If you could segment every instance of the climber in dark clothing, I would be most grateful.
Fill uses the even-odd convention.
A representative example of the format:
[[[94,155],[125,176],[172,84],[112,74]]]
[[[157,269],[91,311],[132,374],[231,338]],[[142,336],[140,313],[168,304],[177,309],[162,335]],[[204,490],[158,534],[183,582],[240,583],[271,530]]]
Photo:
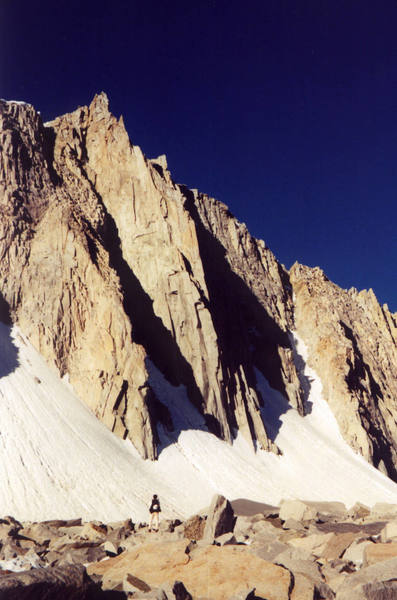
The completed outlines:
[[[151,503],[149,510],[150,513],[149,531],[153,530],[158,531],[159,525],[159,514],[161,511],[160,503],[158,498],[156,494],[154,494]]]

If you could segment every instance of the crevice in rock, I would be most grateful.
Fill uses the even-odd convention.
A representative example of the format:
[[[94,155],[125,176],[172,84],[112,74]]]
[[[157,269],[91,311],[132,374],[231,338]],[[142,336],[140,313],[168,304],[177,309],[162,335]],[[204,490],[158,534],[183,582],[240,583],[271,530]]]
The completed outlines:
[[[60,186],[62,183],[62,179],[61,177],[54,167],[54,154],[56,135],[55,129],[49,126],[45,126],[43,129],[43,150],[44,156],[48,169],[50,179],[54,186]]]
[[[0,322],[6,325],[11,326],[12,324],[12,319],[11,314],[10,307],[8,303],[0,291]]]
[[[113,408],[113,412],[117,412],[120,406],[121,401],[122,401],[126,394],[128,389],[128,381],[125,380],[124,379],[119,393],[115,401]]]

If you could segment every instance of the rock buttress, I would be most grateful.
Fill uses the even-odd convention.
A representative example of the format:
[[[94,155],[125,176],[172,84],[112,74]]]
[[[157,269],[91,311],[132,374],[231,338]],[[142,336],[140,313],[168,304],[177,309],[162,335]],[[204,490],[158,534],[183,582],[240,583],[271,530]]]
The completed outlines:
[[[353,288],[347,291],[330,282],[319,268],[310,268],[295,263],[290,273],[295,299],[295,312],[297,333],[301,336],[308,348],[310,364],[321,378],[324,394],[338,422],[343,437],[354,449],[391,478],[397,481],[397,319],[386,306],[380,307],[372,290],[359,292]]]
[[[238,429],[250,440],[267,449],[275,449],[263,425],[260,410],[266,402],[257,389],[255,367],[303,413],[302,393],[294,365],[287,331],[293,323],[291,293],[287,273],[263,242],[254,239],[221,203],[172,182],[164,157],[148,161],[137,146],[131,145],[123,123],[109,113],[106,95],[100,94],[89,107],[82,107],[43,126],[33,108],[3,103],[3,110],[15,115],[5,128],[7,139],[5,158],[7,175],[2,206],[7,243],[0,245],[3,254],[1,288],[15,318],[43,356],[69,378],[77,393],[110,428],[123,437],[129,437],[144,457],[156,458],[158,420],[168,421],[166,413],[151,389],[146,365],[149,358],[173,385],[184,384],[191,400],[205,417],[210,430],[230,442]]]

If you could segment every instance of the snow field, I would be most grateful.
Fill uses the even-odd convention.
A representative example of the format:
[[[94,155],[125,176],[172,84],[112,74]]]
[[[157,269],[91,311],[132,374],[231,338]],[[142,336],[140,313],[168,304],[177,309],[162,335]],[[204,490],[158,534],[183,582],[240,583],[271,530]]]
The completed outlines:
[[[281,395],[270,388],[261,374],[257,374],[265,402],[263,412],[269,431],[273,431],[282,456],[255,450],[240,434],[231,446],[206,431],[203,419],[188,401],[184,388],[171,386],[149,361],[148,366],[151,384],[159,398],[171,411],[175,427],[174,433],[159,428],[162,449],[158,461],[143,461],[132,444],[113,435],[74,394],[69,384],[48,367],[42,358],[15,326],[11,329],[0,322],[0,517],[9,514],[21,520],[39,520],[80,517],[110,522],[130,517],[135,522],[148,520],[148,506],[153,493],[159,494],[164,516],[185,518],[208,506],[214,493],[222,493],[231,500],[241,497],[277,505],[282,498],[301,498],[311,500],[340,500],[350,506],[358,500],[368,505],[379,501],[397,503],[397,486],[353,452],[341,438],[335,419],[321,395],[321,384],[315,374],[306,367],[306,373],[312,380],[309,400],[312,404],[312,413],[304,418],[289,406]],[[298,342],[298,351],[303,354],[302,345]]]

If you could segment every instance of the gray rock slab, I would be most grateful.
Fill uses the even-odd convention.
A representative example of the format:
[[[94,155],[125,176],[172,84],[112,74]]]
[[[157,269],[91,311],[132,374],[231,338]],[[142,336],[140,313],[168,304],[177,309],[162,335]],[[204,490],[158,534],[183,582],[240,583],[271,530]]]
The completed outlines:
[[[323,517],[328,517],[326,518],[334,517],[340,520],[346,517],[347,509],[344,503],[336,501],[306,501],[307,505],[315,509],[318,513],[320,518]]]
[[[395,600],[397,597],[397,580],[389,580],[391,581],[371,583],[365,584],[362,588],[363,600]]]
[[[38,600],[41,598],[53,598],[59,600],[68,600],[76,598],[94,597],[94,594],[98,587],[86,574],[85,568],[81,565],[66,565],[62,568],[56,567],[39,568],[17,573],[3,574],[0,578],[0,598],[6,600]],[[45,596],[42,594],[45,590]],[[88,596],[91,592],[92,596]]]
[[[281,520],[286,521],[289,519],[293,519],[297,521],[305,521],[315,519],[317,516],[317,510],[313,507],[311,507],[308,503],[301,500],[283,500],[280,504],[279,516]]]
[[[376,503],[371,509],[370,515],[380,520],[385,519],[397,518],[397,504],[385,503]]]
[[[320,584],[323,580],[318,564],[312,560],[293,558],[289,552],[285,551],[278,555],[274,562],[277,564],[286,568],[294,574],[299,573],[306,576],[314,584]]]
[[[275,539],[266,543],[255,543],[249,546],[249,551],[259,557],[270,562],[278,562],[277,557],[282,553],[289,549],[288,545],[281,542]]]
[[[397,557],[389,560],[377,563],[368,567],[363,568],[359,571],[348,576],[341,587],[338,591],[336,596],[336,600],[363,600],[369,597],[364,595],[367,584],[384,583],[397,580]],[[390,598],[397,598],[397,596],[390,596]]]
[[[364,555],[365,548],[373,543],[371,540],[356,540],[347,548],[343,555],[343,559],[351,562],[356,565],[357,568],[359,568],[363,565]]]
[[[290,519],[285,520],[283,524],[283,529],[287,529],[288,530],[290,529],[301,532],[305,531],[305,526],[302,522],[297,520],[293,518],[288,518]]]
[[[224,497],[220,495],[215,495],[209,509],[208,515],[205,524],[203,538],[207,540],[214,539],[225,533],[233,532],[236,520],[231,503]]]

